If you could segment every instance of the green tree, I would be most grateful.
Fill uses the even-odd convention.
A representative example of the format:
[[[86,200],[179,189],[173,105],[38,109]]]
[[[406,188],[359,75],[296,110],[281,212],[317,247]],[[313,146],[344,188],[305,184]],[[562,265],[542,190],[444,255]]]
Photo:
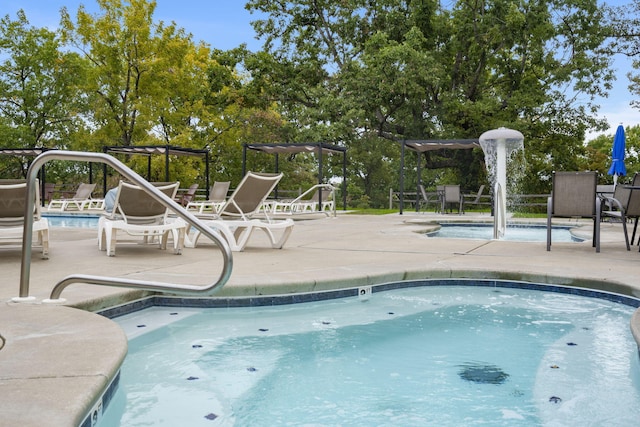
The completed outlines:
[[[209,149],[215,156],[219,150],[220,135],[233,135],[233,128],[247,125],[236,118],[243,113],[237,94],[240,80],[231,67],[216,60],[221,54],[214,52],[204,43],[193,43],[192,36],[173,23],[156,22],[152,19],[157,2],[145,0],[97,0],[101,12],[93,17],[80,5],[74,22],[66,8],[62,12],[62,26],[65,39],[73,49],[80,51],[90,64],[87,77],[83,82],[83,89],[91,107],[86,119],[94,129],[89,139],[94,150],[98,150],[105,145],[175,145],[188,148]],[[204,179],[204,170],[199,159],[170,158],[170,175],[185,185]],[[153,179],[164,178],[164,159],[152,159]],[[146,171],[146,160],[134,155],[130,164]]]
[[[581,169],[598,171],[599,178],[599,182],[603,183],[612,183],[612,177],[608,175],[608,170],[610,169],[612,156],[612,146],[614,138],[614,134],[606,134],[598,136],[592,140],[588,141],[583,163]],[[627,170],[627,178],[620,179],[618,182],[630,181],[635,173],[640,172],[640,125],[625,127],[625,154],[625,166]]]
[[[626,56],[632,59],[632,71],[626,74],[629,81],[628,87],[631,94],[640,95],[640,73],[636,70],[640,69],[640,33],[637,31],[640,26],[640,0],[634,0],[627,4],[620,6],[607,8],[607,18],[609,22],[609,30],[610,42],[606,48],[607,53],[613,55],[618,54]],[[635,100],[630,104],[636,108],[640,108],[640,100]]]
[[[271,56],[264,55],[261,62],[248,64],[255,78],[267,80],[266,95],[282,104],[282,115],[300,129],[296,138],[337,141],[350,147],[360,140],[371,140],[372,136],[390,140],[446,138],[476,138],[484,131],[500,126],[514,127],[524,133],[531,160],[544,172],[526,184],[534,187],[557,167],[569,163],[581,153],[585,130],[603,125],[595,117],[594,97],[605,92],[612,77],[607,56],[599,50],[606,35],[601,9],[595,0],[514,1],[504,0],[469,2],[459,1],[444,9],[438,1],[365,0],[301,0],[293,2],[270,0],[250,0],[247,7],[267,14],[267,18],[253,23],[259,37],[265,38],[265,49]],[[482,157],[470,151],[461,150],[441,156],[433,153],[427,157],[429,167],[456,166],[458,181],[479,182],[482,178],[479,167],[470,165]],[[352,159],[350,176],[362,176],[368,172],[352,168],[365,163]],[[370,191],[383,191],[394,183],[388,182]],[[544,154],[538,149],[551,146],[553,150]]]
[[[162,88],[161,72],[167,72],[166,68],[161,70],[154,66],[163,59],[152,20],[155,3],[142,0],[132,0],[126,7],[121,0],[96,0],[103,14],[95,17],[89,14],[81,4],[77,12],[77,24],[73,23],[67,9],[62,9],[62,24],[66,41],[81,52],[91,64],[87,78],[84,82],[84,88],[93,106],[90,120],[97,125],[97,134],[105,145],[113,145],[116,140],[119,145],[128,146],[145,139],[152,128],[153,121],[149,115],[149,107],[159,100],[157,95]]]
[[[84,69],[83,64],[77,54],[61,52],[61,40],[53,31],[31,27],[23,11],[18,11],[17,20],[11,20],[8,15],[0,20],[0,72],[0,134],[4,147],[16,148],[35,147],[60,148],[69,148],[69,136],[83,125],[78,114],[83,108],[83,99],[76,84],[77,79],[82,79]],[[8,177],[26,173],[28,161],[21,158],[13,158],[9,160],[2,159]]]

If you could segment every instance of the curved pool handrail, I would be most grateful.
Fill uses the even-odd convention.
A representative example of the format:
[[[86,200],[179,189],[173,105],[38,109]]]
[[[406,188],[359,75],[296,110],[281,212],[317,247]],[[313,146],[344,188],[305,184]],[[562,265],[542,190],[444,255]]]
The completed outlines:
[[[178,216],[213,240],[221,250],[223,257],[223,268],[217,280],[208,285],[194,285],[147,281],[81,274],[67,276],[55,285],[47,302],[61,301],[60,296],[63,290],[72,283],[79,283],[130,288],[189,295],[196,294],[212,295],[225,285],[231,274],[233,263],[232,252],[226,241],[192,214],[187,211],[180,205],[158,190],[139,175],[112,156],[102,153],[97,153],[51,150],[37,156],[30,166],[27,173],[27,197],[24,223],[19,297],[12,299],[18,301],[30,300],[29,291],[31,248],[33,233],[33,212],[35,201],[36,190],[35,186],[36,178],[41,167],[47,162],[53,160],[62,160],[83,161],[107,164],[117,171],[128,180],[140,186],[155,200],[171,210]]]

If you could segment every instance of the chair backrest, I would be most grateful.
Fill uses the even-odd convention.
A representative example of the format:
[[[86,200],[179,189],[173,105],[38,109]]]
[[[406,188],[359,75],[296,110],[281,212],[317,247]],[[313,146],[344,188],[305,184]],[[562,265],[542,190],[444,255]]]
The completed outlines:
[[[422,201],[425,202],[428,200],[428,196],[426,193],[426,191],[423,184],[421,184],[419,185],[419,189],[422,199]]]
[[[631,189],[627,188],[623,184],[619,184],[615,186],[615,190],[612,189],[613,193],[609,195],[619,201],[626,213],[631,193]],[[607,192],[601,190],[603,189],[599,188],[597,190],[599,194],[607,194]]]
[[[220,216],[228,216],[241,217],[246,220],[259,211],[263,203],[279,182],[283,175],[282,173],[278,174],[262,174],[248,171],[231,195],[221,210]]]
[[[111,218],[121,215],[126,222],[155,222],[163,220],[166,216],[169,209],[157,201],[141,187],[120,181]],[[169,184],[161,183],[161,185],[154,184],[160,191],[173,200],[179,187],[179,182]]]
[[[320,193],[319,189],[316,188],[314,192],[311,195],[309,199],[306,200],[309,202],[319,202]],[[323,198],[325,198],[324,196],[323,194]]]
[[[24,223],[24,217],[27,188],[26,180],[6,180],[0,180],[0,226],[17,226]],[[37,179],[35,185],[34,217],[36,220],[40,219],[40,208],[39,185]]]
[[[633,217],[634,216],[640,216],[640,190],[624,189],[629,192],[629,197],[628,195],[626,206],[621,202],[625,208],[625,215]],[[632,186],[640,186],[640,173],[636,173],[633,179]],[[620,187],[624,188],[624,186],[620,184],[615,187]]]
[[[55,191],[55,183],[45,183],[43,199],[48,202],[49,201],[53,199],[53,195]]]
[[[327,188],[316,187],[316,188],[308,199],[302,199],[299,201],[317,203],[321,202],[320,197],[322,197],[322,202],[328,202],[332,200],[333,195],[334,191]]]
[[[460,185],[445,185],[444,188],[444,199],[445,203],[456,203],[460,202]]]
[[[485,186],[486,185],[482,184],[479,189],[477,193],[476,197],[471,203],[475,204],[479,204],[484,190]]]
[[[89,184],[83,183],[81,183],[76,191],[76,193],[73,197],[73,199],[84,200],[89,199],[96,186],[96,183]]]
[[[178,195],[176,200],[184,206],[188,205],[188,203],[192,201],[194,198],[199,185],[197,184],[192,184],[187,190],[187,191],[180,195]]]
[[[210,190],[209,197],[209,201],[214,202],[223,202],[226,200],[230,185],[230,181],[216,181],[213,185]]]
[[[594,217],[596,214],[596,199],[597,177],[596,172],[554,172],[552,186],[552,215],[562,217]]]

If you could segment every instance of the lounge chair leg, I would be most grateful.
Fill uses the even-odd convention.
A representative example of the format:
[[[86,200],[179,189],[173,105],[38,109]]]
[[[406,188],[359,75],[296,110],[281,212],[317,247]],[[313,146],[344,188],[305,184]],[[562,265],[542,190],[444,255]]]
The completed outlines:
[[[42,230],[38,232],[38,237],[39,241],[42,246],[42,259],[49,259],[49,236],[48,229],[46,230]]]
[[[172,230],[172,232],[174,240],[174,251],[176,255],[181,255],[183,247],[185,235],[185,228],[182,228],[176,231],[176,229]]]
[[[107,255],[111,257],[115,256],[115,250],[117,238],[117,229],[107,228],[106,232],[107,254]]]

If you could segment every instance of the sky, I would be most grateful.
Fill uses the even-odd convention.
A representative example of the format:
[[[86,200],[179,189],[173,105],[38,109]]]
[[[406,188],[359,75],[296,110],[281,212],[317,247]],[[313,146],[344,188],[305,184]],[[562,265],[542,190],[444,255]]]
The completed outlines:
[[[250,50],[255,51],[260,49],[261,43],[256,37],[250,22],[259,18],[249,13],[244,7],[245,0],[156,0],[156,9],[153,20],[168,22],[175,21],[177,25],[193,35],[194,41],[204,41],[214,48],[227,50],[245,43]],[[615,56],[613,65],[617,78],[608,97],[595,101],[601,106],[598,116],[607,119],[610,128],[602,133],[613,136],[618,125],[631,126],[640,125],[640,111],[631,107],[630,103],[633,99],[628,90],[629,83],[626,75],[631,69],[631,60],[622,56]],[[97,12],[98,8],[95,0],[0,0],[0,16],[10,15],[12,19],[16,19],[16,11],[23,9],[30,23],[37,27],[46,27],[53,29],[58,26],[60,15],[59,10],[65,6],[73,18],[80,4],[84,5],[89,12]],[[631,0],[607,0],[608,5],[619,5],[631,2]],[[597,133],[587,134],[587,140],[592,139]]]

